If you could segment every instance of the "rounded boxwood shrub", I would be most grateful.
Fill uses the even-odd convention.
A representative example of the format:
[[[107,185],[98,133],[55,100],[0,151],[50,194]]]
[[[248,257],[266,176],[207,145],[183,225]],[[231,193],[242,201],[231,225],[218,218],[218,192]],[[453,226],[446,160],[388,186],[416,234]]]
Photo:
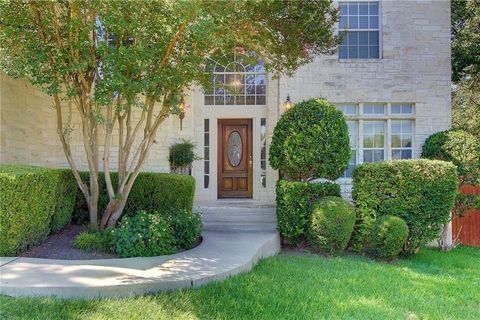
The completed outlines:
[[[340,196],[340,185],[332,183],[319,183],[295,182],[284,180],[278,180],[276,187],[276,212],[278,229],[283,240],[293,245],[300,245],[305,239],[306,231],[310,218],[311,206],[320,198],[326,196]]]
[[[328,196],[320,199],[313,206],[307,236],[308,243],[313,247],[320,250],[325,253],[330,254],[336,253],[342,251],[346,248],[353,230],[355,219],[355,210],[351,204],[339,197]]]
[[[356,167],[353,173],[353,187],[352,196],[356,206],[357,218],[354,232],[351,241],[351,246],[355,251],[362,252],[367,244],[373,224],[377,218],[386,215],[393,215],[402,218],[408,225],[409,233],[405,248],[407,252],[414,253],[422,246],[438,238],[443,226],[449,221],[450,213],[454,206],[458,188],[458,180],[456,167],[452,163],[443,161],[420,159],[416,160],[400,160],[363,164]]]
[[[300,102],[282,115],[275,127],[269,153],[269,160],[272,168],[280,170],[283,175],[291,180],[304,181],[317,178],[326,178],[332,180],[338,179],[347,168],[351,152],[349,144],[348,126],[342,113],[331,103],[323,99],[312,99]]]
[[[370,237],[370,248],[373,255],[386,259],[391,259],[397,256],[401,251],[407,239],[409,231],[408,232],[408,227],[405,221],[399,217],[390,215],[386,215],[377,219],[373,225]]]
[[[461,184],[471,184],[475,185],[480,183],[480,140],[474,135],[465,131],[456,129],[447,130],[435,133],[427,138],[422,148],[422,158],[447,161],[452,162],[457,167],[459,179]]]
[[[110,230],[111,241],[113,251],[121,257],[154,256],[169,254],[176,252],[174,233],[167,219],[156,213],[149,213],[145,211],[141,211],[132,216],[124,216],[119,225],[114,229]]]

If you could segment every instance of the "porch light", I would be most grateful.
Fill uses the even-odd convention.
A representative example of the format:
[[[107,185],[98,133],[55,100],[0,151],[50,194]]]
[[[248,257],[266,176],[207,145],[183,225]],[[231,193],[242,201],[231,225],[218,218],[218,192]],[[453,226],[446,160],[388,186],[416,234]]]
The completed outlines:
[[[288,111],[293,105],[293,104],[289,95],[288,93],[285,103],[284,101],[284,107],[285,111]]]
[[[183,120],[185,117],[185,113],[188,106],[187,106],[183,97],[182,97],[179,105],[178,106],[179,111],[180,127],[181,132],[183,129]]]

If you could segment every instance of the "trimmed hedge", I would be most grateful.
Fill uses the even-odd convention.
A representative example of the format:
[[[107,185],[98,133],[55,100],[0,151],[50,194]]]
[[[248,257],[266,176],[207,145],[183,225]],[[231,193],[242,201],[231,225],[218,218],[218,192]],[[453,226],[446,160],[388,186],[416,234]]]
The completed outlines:
[[[363,164],[355,168],[353,175],[353,190],[352,195],[357,207],[357,219],[351,244],[354,250],[363,251],[371,231],[372,225],[376,218],[390,214],[402,218],[407,224],[410,232],[407,241],[407,251],[414,252],[422,246],[438,238],[443,226],[448,222],[450,213],[454,205],[458,187],[458,181],[456,168],[452,163],[433,160],[400,160]]]
[[[370,243],[369,245],[371,253],[375,256],[389,260],[397,256],[401,252],[406,241],[409,233],[408,227],[405,221],[399,217],[390,215],[386,215],[377,219],[373,225],[370,237]]]
[[[17,166],[1,165],[0,170],[0,192],[1,196],[0,207],[0,256],[14,255],[23,250],[44,240],[51,230],[58,231],[69,222],[73,211],[76,190],[72,182],[73,178],[68,170],[51,169],[27,166]]]
[[[144,210],[151,212],[156,211],[161,212],[165,212],[171,209],[184,209],[190,212],[192,211],[195,191],[195,180],[192,176],[169,173],[163,173],[141,172],[137,178],[130,193],[125,209],[124,214],[132,215],[138,211]],[[76,209],[74,216],[76,222],[81,222],[88,221],[88,208],[82,193],[78,189],[76,201]],[[98,210],[100,218],[108,203],[108,197],[103,173],[99,173],[99,185],[100,193]],[[112,185],[116,186],[118,179],[117,173],[111,173]],[[83,180],[88,182],[88,172],[82,172],[81,175]]]
[[[277,223],[280,234],[287,242],[294,245],[298,245],[305,240],[306,233],[310,218],[311,207],[316,201],[322,197],[329,196],[340,196],[340,189],[339,185],[332,183],[317,183],[295,182],[284,180],[278,180],[276,187],[276,207]]]
[[[351,153],[349,142],[348,127],[343,114],[331,103],[324,99],[312,99],[298,103],[292,108],[284,113],[276,124],[270,146],[269,159],[272,168],[277,169],[291,180],[304,181],[320,178],[325,178],[332,180],[339,178],[347,168]]]
[[[309,245],[327,254],[333,254],[343,251],[347,246],[353,230],[355,222],[355,209],[351,204],[339,197],[330,196],[319,199],[313,206],[307,236]]]

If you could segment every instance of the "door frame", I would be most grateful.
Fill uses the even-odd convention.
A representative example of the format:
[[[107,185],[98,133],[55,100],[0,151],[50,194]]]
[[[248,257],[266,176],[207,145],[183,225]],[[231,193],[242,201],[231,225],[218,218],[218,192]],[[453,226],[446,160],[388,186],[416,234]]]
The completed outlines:
[[[254,170],[253,137],[253,118],[218,118],[217,121],[217,180],[217,199],[253,199],[253,174]],[[234,196],[228,197],[220,196],[221,189],[222,183],[221,183],[223,168],[223,133],[222,126],[225,124],[237,125],[240,124],[247,124],[248,128],[249,128],[247,132],[248,136],[247,143],[247,173],[248,181],[247,192],[247,196]],[[249,161],[251,161],[251,166],[249,165]]]

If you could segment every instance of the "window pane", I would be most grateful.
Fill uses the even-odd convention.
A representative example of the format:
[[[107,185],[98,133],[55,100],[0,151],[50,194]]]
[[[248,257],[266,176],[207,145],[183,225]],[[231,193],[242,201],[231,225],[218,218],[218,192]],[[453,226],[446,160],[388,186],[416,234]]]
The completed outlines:
[[[375,29],[375,28],[379,28],[379,17],[377,16],[370,16],[370,28]]]
[[[348,7],[349,11],[349,15],[358,15],[358,2],[350,2]]]
[[[369,4],[367,3],[359,3],[359,14],[362,15],[368,15],[369,13]]]
[[[380,58],[379,57],[379,47],[377,46],[370,46],[369,49],[369,58],[376,59]]]
[[[401,146],[401,136],[396,134],[392,134],[391,141],[392,147],[395,148],[400,148]]]
[[[358,57],[358,47],[348,47],[348,58],[353,59],[359,58]]]
[[[359,41],[359,32],[350,32],[348,38],[348,44],[349,46],[358,45]]]
[[[369,57],[369,47],[367,46],[359,46],[359,58],[364,59],[368,59]]]
[[[216,96],[215,99],[215,105],[224,105],[224,97],[222,96]]]
[[[391,113],[394,114],[401,114],[401,105],[396,104],[392,104],[391,107]]]
[[[359,36],[359,45],[368,45],[369,43],[369,38],[368,40],[369,34],[369,32],[367,31],[360,31],[362,32],[358,32]]]
[[[369,5],[369,14],[372,15],[378,15],[379,12],[378,7],[378,2],[370,2]]]
[[[411,104],[406,104],[408,105],[403,105],[402,109],[402,113],[405,114],[412,114],[413,112],[413,108]]]
[[[342,29],[346,29],[348,26],[348,17],[344,16],[341,16],[339,22],[339,28]]]
[[[348,13],[348,4],[346,3],[342,3],[339,5],[340,9],[340,15],[347,15]]]
[[[411,159],[412,157],[412,150],[402,150],[402,153],[401,158],[404,159]]]
[[[374,150],[374,162],[379,162],[384,160],[384,150]]]
[[[412,137],[409,135],[402,135],[402,147],[404,147],[408,148],[412,147]]]
[[[212,96],[205,96],[204,103],[206,105],[214,105],[214,97]]]
[[[348,57],[348,47],[346,46],[340,46],[339,49],[339,58],[342,59],[347,59]]]
[[[257,96],[256,104],[259,105],[265,105],[266,103],[266,96]]]
[[[365,121],[363,130],[364,134],[367,134],[372,135],[374,132],[374,122],[370,121]]]
[[[392,150],[392,160],[400,160],[401,158],[401,150]]]
[[[384,146],[384,137],[383,133],[376,133],[374,137],[374,147],[377,148],[383,148]]]
[[[255,96],[246,96],[245,104],[248,105],[254,105],[255,103]]]
[[[365,136],[364,134],[363,143],[364,148],[372,148],[374,147],[374,143],[373,138],[372,136]]]
[[[348,27],[350,29],[357,29],[358,27],[358,16],[349,16]]]
[[[369,17],[367,16],[360,16],[359,19],[359,28],[362,29],[368,29],[369,27]]]
[[[379,45],[379,31],[369,31],[369,44],[372,45]]]
[[[363,159],[365,163],[372,162],[373,162],[373,150],[364,150],[364,159]]]

